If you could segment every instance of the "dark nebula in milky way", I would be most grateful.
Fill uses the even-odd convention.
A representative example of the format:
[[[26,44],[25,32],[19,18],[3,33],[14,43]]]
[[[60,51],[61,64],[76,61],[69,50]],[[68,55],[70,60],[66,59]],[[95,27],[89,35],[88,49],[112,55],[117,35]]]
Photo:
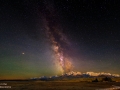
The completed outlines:
[[[45,29],[46,30],[46,34],[49,39],[51,43],[53,52],[54,52],[55,62],[63,73],[65,73],[70,71],[74,68],[73,67],[70,56],[67,54],[67,50],[71,50],[70,49],[69,47],[70,43],[65,35],[62,31],[62,29],[59,23],[59,20],[57,16],[54,8],[52,4],[48,2],[47,1],[44,5],[43,9],[44,7],[44,9],[41,10],[42,15]]]

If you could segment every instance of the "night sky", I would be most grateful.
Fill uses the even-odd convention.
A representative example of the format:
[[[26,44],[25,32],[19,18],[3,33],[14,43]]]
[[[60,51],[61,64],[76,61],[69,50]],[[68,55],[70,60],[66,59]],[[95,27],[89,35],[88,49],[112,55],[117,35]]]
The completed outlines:
[[[120,1],[118,0],[60,0],[0,0],[0,79],[18,79],[36,77],[43,76],[60,75],[64,72],[74,71],[85,72],[89,71],[98,72],[106,72],[120,74],[120,15]]]

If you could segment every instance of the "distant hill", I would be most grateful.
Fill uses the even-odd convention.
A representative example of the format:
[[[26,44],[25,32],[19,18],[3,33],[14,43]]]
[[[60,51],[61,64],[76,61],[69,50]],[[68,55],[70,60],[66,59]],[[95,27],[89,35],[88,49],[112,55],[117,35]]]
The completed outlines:
[[[96,78],[101,77],[101,78],[106,77],[110,77],[108,78],[116,77],[120,77],[120,75],[118,74],[113,74],[101,72],[99,73],[92,72],[88,72],[84,73],[71,71],[71,72],[66,73],[59,76],[55,75],[55,76],[48,77],[44,76],[40,77],[36,78],[38,77],[31,78],[31,80],[44,80],[42,81],[46,80],[44,81],[49,80],[68,80],[76,78],[85,78],[98,77]]]

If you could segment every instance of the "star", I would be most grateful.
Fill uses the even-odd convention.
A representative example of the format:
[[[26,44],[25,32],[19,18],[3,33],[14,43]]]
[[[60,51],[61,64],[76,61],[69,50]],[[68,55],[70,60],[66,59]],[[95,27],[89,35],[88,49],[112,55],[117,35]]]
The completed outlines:
[[[22,52],[23,55],[26,53]]]

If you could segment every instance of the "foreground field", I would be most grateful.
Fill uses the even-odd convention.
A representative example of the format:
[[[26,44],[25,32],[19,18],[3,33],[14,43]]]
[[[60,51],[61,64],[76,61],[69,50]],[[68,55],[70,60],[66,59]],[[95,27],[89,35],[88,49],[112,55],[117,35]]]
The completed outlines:
[[[0,85],[3,86],[11,86],[11,88],[5,88],[7,89],[3,88],[4,89],[0,88],[0,90],[112,90],[110,89],[104,89],[106,88],[110,88],[114,85],[116,86],[120,86],[120,82],[80,82],[64,81],[0,81],[0,84],[8,84],[6,85]],[[120,90],[120,89],[114,89],[116,90]]]

